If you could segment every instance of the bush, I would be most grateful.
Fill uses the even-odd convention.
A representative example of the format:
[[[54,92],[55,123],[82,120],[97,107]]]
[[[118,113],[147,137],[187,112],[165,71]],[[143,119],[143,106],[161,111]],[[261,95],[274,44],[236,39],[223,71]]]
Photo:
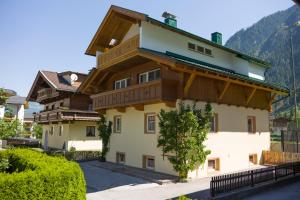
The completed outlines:
[[[0,159],[9,159],[9,167],[6,173],[0,173],[0,200],[13,200],[17,199],[28,200],[42,199],[44,200],[53,199],[80,200],[86,198],[86,190],[84,176],[78,164],[77,163],[68,161],[62,157],[52,157],[40,152],[27,149],[10,149],[12,150],[0,151]]]

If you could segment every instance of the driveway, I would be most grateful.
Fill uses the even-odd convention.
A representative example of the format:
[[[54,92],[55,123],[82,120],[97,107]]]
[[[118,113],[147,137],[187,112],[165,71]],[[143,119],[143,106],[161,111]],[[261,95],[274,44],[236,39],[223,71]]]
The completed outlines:
[[[79,164],[84,172],[87,185],[87,200],[113,200],[121,199],[128,200],[141,199],[145,200],[149,199],[153,200],[168,199],[178,197],[182,195],[187,195],[194,198],[201,199],[206,199],[209,195],[209,188],[210,178],[200,179],[192,181],[188,183],[172,183],[161,185],[154,183],[138,178],[115,172],[105,169],[98,167],[92,163],[98,161],[92,161],[90,162],[84,162]]]
[[[270,200],[268,199],[275,200],[299,200],[300,198],[300,180],[296,180],[298,181],[292,181],[287,184],[279,184],[265,191],[261,192],[258,193],[246,198],[243,199],[246,200]]]

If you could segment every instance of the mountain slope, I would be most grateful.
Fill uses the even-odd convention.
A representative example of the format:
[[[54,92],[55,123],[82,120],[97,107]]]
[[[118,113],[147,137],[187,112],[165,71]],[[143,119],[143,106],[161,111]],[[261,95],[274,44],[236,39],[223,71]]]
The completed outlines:
[[[293,37],[294,54],[296,77],[296,82],[297,88],[299,88],[300,82],[300,28],[293,25],[300,20],[300,7],[295,5],[284,11],[277,12],[269,16],[265,17],[247,29],[243,29],[235,34],[226,42],[225,46],[262,59],[271,63],[272,67],[267,71],[266,76],[267,81],[283,85],[284,86],[290,87],[292,83],[291,74],[291,61],[290,34],[287,28],[283,26],[289,26]],[[284,103],[288,106],[289,102],[288,101]],[[300,102],[300,98],[298,98],[298,102]]]

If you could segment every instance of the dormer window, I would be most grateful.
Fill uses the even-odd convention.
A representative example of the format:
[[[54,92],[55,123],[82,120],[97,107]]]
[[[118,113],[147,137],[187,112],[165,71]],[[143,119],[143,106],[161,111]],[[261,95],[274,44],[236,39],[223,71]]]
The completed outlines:
[[[160,69],[157,69],[143,73],[139,75],[139,83],[144,83],[160,79]]]
[[[128,78],[124,78],[126,79],[120,79],[122,80],[115,81],[114,86],[115,91],[117,89],[125,88],[129,86],[130,84],[130,79]]]
[[[205,48],[203,47],[190,42],[188,42],[188,49],[195,52],[203,54],[208,56],[212,56],[212,50],[207,48]]]

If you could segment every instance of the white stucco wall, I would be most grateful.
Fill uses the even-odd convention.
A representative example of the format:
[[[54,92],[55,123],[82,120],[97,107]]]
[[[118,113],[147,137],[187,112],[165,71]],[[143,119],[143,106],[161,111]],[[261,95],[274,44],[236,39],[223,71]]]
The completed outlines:
[[[45,134],[48,129],[48,146],[53,148],[62,149],[64,144],[68,145],[68,149],[69,147],[73,146],[78,150],[100,150],[102,146],[101,140],[99,138],[99,133],[97,129],[97,124],[96,122],[74,121],[76,122],[61,124],[63,123],[47,125],[43,125],[43,130],[42,145],[45,145]],[[95,136],[93,137],[87,137],[86,134],[86,127],[89,126],[95,126]],[[62,126],[63,130],[61,136],[59,136],[59,127]],[[54,131],[53,135],[50,135],[50,129],[53,125]],[[95,145],[97,145],[100,144],[99,148]]]
[[[195,59],[220,66],[224,68],[230,69],[242,74],[255,78],[262,80],[264,80],[264,74],[265,68],[259,66],[242,59],[238,58],[233,54],[215,47],[206,44],[182,35],[149,23],[150,22],[142,22],[141,31],[141,47],[150,49],[155,50],[160,52],[164,52],[168,51],[182,55]],[[188,49],[188,42],[190,42],[212,50],[212,56],[205,55],[189,50]]]
[[[211,154],[207,158],[220,158],[220,172],[229,172],[247,169],[250,167],[249,160],[249,155],[256,153],[259,161],[263,150],[268,150],[270,146],[270,136],[268,124],[268,111],[262,110],[223,105],[212,104],[214,112],[218,113],[219,129],[219,133],[210,133],[206,142],[207,149],[211,150]],[[117,115],[121,115],[121,133],[113,133],[110,140],[110,150],[107,155],[107,161],[116,162],[116,152],[125,152],[126,165],[137,167],[142,167],[142,155],[155,156],[155,170],[161,172],[176,175],[176,173],[173,169],[167,158],[163,159],[161,149],[156,147],[159,133],[158,120],[156,116],[156,134],[144,134],[144,117],[145,113],[159,113],[161,109],[170,110],[173,108],[166,107],[163,103],[144,106],[144,111],[138,111],[131,107],[127,108],[125,113],[121,113],[113,109],[107,111],[106,114],[109,120],[113,121],[113,117]],[[198,177],[202,177],[210,175],[207,170],[207,160],[203,166],[189,174],[190,178]],[[247,132],[247,116],[255,116],[257,131],[254,135]],[[203,107],[204,103],[202,102],[196,104],[197,107]]]

